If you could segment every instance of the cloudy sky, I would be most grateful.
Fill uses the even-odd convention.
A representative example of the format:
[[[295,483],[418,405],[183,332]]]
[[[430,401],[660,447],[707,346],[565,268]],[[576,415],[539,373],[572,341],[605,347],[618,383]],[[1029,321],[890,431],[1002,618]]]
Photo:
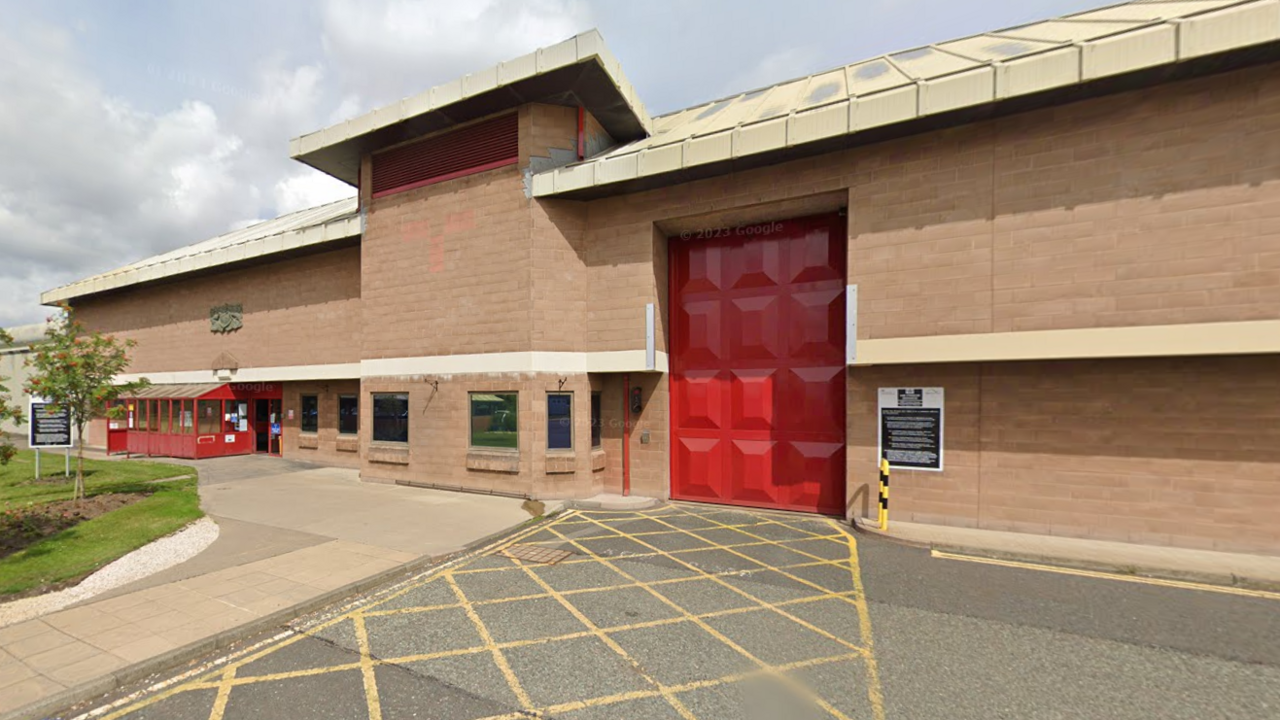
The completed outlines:
[[[789,0],[685,0],[666,2],[586,0],[224,0],[199,4],[136,0],[0,0],[0,288],[0,326],[36,322],[48,313],[38,305],[39,292],[253,222],[351,194],[350,188],[287,158],[287,140],[593,27],[599,28],[653,115],[879,54],[1102,5],[1106,0]]]

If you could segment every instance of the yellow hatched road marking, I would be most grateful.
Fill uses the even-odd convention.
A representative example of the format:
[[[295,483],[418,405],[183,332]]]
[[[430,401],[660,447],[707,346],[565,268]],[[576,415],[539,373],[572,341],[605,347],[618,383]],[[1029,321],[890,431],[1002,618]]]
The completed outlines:
[[[545,589],[549,595],[589,629],[612,650],[623,658],[645,681],[654,686],[669,704],[686,720],[695,720],[694,716],[685,705],[660,683],[656,680],[610,636],[604,632],[575,606],[537,574],[526,564],[513,560],[525,573],[529,577]]]
[[[645,590],[683,614],[705,631],[729,647],[768,671],[770,675],[775,677],[832,715],[841,720],[849,720],[848,716],[790,676],[783,674],[718,631],[702,620],[690,614],[687,610],[646,585],[642,584]],[[721,584],[766,608],[774,611],[810,629],[826,635],[855,650],[861,652],[862,648],[835,637],[788,613],[725,582],[717,577],[705,575],[715,582]],[[662,554],[698,573],[702,573],[701,569],[662,551]],[[633,580],[636,579],[618,568],[606,559],[601,558],[602,563]],[[643,540],[633,540],[637,542],[647,545]],[[649,545],[650,549],[659,549]],[[550,528],[553,532],[557,532],[554,528]]]
[[[547,523],[537,524],[471,554],[431,570],[386,591],[351,603],[333,614],[230,656],[224,656],[195,672],[195,678],[126,707],[124,698],[109,707],[116,710],[100,720],[111,720],[177,694],[198,689],[217,689],[210,719],[220,720],[231,692],[235,686],[312,676],[355,669],[361,670],[370,720],[381,720],[382,709],[374,669],[380,665],[489,652],[523,709],[493,718],[525,718],[544,713],[558,713],[645,698],[662,697],[687,720],[697,720],[675,694],[761,676],[776,677],[834,717],[847,720],[846,715],[786,673],[790,670],[847,660],[875,661],[870,653],[869,628],[864,628],[865,648],[828,633],[785,611],[785,607],[830,599],[859,600],[860,621],[865,620],[865,602],[854,557],[855,590],[835,593],[781,570],[828,565],[847,568],[849,564],[813,555],[769,539],[734,545],[716,544],[686,529],[663,522],[663,517],[696,516],[717,527],[737,530],[774,524],[805,534],[804,540],[845,538],[846,534],[837,526],[835,535],[819,534],[770,519],[763,522],[735,524],[724,523],[674,507],[667,512],[606,519],[616,521],[650,519],[673,529],[630,535],[579,511],[572,511]],[[598,637],[646,677],[654,689],[574,701],[536,709],[502,652],[508,648],[542,644],[581,637]],[[615,632],[668,625],[690,621],[758,666],[750,672],[675,686],[663,686],[645,672],[609,635]],[[371,653],[365,617],[462,608],[482,638],[483,646],[396,658],[375,658]],[[774,666],[759,659],[707,624],[706,619],[762,611],[773,612],[851,649],[849,654]],[[557,592],[526,564],[512,560],[513,568],[464,569],[469,562],[515,544],[543,529],[592,557],[570,562],[599,562],[630,582],[620,585]],[[708,548],[726,550],[817,590],[820,594],[771,604],[722,580],[719,576],[747,574],[754,571],[733,570],[712,574],[642,540],[646,536],[679,533],[692,536]],[[497,643],[474,609],[480,605],[551,596],[579,619],[588,630],[549,638]],[[238,676],[237,669],[346,620],[352,620],[360,657],[358,662],[262,675]],[[607,628],[598,627],[568,600],[575,594],[640,587],[681,614],[677,617]],[[457,574],[519,569],[548,591],[544,594],[473,602],[467,597],[453,575]],[[656,591],[656,586],[709,579],[752,601],[756,605],[695,615]],[[641,582],[614,565],[613,561],[642,556],[664,556],[697,573],[693,577]],[[379,606],[432,582],[447,583],[459,602],[429,607],[376,610]],[[785,547],[816,562],[774,567],[731,549],[765,545]],[[655,552],[617,556],[597,555],[580,543],[609,538],[628,538]],[[565,535],[559,526],[572,524],[607,529],[615,534],[574,539]],[[877,703],[879,682],[875,681],[872,701]],[[882,719],[882,709],[877,709],[876,720]]]
[[[1062,574],[1182,589],[1203,591],[1274,600],[1280,600],[1280,593],[1186,581],[1171,580],[1080,569],[1027,562],[983,557],[933,550],[930,555],[935,558]]]
[[[360,661],[336,665],[250,676],[238,676],[227,682],[231,687],[279,680],[315,676],[361,668]],[[490,648],[483,646],[396,657],[372,659],[374,665],[400,665],[413,662],[434,660],[489,652]],[[496,643],[497,648],[504,650],[540,645],[593,636],[595,632],[584,630],[556,636]],[[681,616],[605,628],[601,631],[609,634],[677,624],[689,621],[687,617]],[[749,606],[698,614],[693,616],[704,620],[746,613],[768,611],[764,606]],[[774,603],[774,607],[786,607],[828,600],[827,596],[812,596]],[[190,690],[222,687],[221,681],[197,681],[184,688]],[[647,585],[668,584],[668,580]],[[642,583],[622,587],[641,587]],[[851,655],[861,657],[864,653],[858,652]],[[551,596],[541,595],[537,598],[547,598]]]
[[[829,589],[789,573],[781,568],[772,566],[742,553],[735,551],[732,547],[719,545],[698,536],[692,531],[684,531],[717,549],[721,549],[750,561],[759,565],[758,571],[771,570],[794,581],[813,588],[828,597],[832,597],[851,604],[855,604],[851,598],[844,597],[839,593],[834,592]],[[782,613],[796,622],[831,639],[851,647],[858,647],[841,638],[817,628],[798,618]],[[756,599],[748,593],[718,579],[714,578],[722,584],[749,598]],[[784,545],[779,541],[769,541],[764,542],[796,552],[801,552]],[[672,559],[687,565],[684,561],[672,556],[668,555]],[[847,566],[843,564],[838,564],[842,569]],[[824,564],[829,562],[823,559]]]
[[[476,611],[452,575],[446,573],[445,578],[462,604],[467,615],[480,635],[486,649],[489,650],[496,664],[510,688],[524,709],[530,711],[534,709],[533,703],[504,656]]]
[[[429,570],[406,582],[391,594],[371,602],[365,599],[356,602],[357,610],[338,613],[303,629],[292,629],[282,635],[252,646],[236,653],[218,658],[203,667],[208,668],[226,666],[227,670],[234,670],[291,645],[319,631],[347,620],[360,608],[376,606],[435,580],[457,564],[489,552],[495,552],[517,542],[543,528],[544,524],[536,524],[476,551]],[[221,694],[224,684],[229,690],[233,686],[261,680],[235,677],[233,671],[228,678],[226,670],[208,672],[201,668],[184,673],[185,678],[196,674],[196,679],[170,686],[166,680],[153,686],[160,692],[132,703],[133,695],[109,706],[110,712],[91,711],[76,719],[91,717],[101,720],[114,720],[174,696],[191,690],[218,688]],[[270,679],[286,679],[361,667],[359,662],[315,670],[287,672],[272,675]],[[560,517],[573,517],[578,511],[574,510]]]
[[[500,567],[461,569],[453,571],[455,575],[462,575],[501,572],[508,572],[512,568]],[[762,539],[758,541],[716,546],[723,549],[757,547],[768,545],[778,545],[775,541]],[[557,565],[566,565],[587,564],[596,562],[594,555],[589,557],[562,560]],[[796,552],[818,559],[815,564],[827,564],[844,567],[843,561],[831,560],[808,554],[790,547]],[[645,536],[641,534],[632,536],[615,535],[609,536],[596,536],[580,539],[586,541],[608,539],[632,539]],[[825,539],[843,543],[843,535],[822,535],[798,539],[797,541],[804,541]],[[605,556],[612,557],[627,557],[631,558],[654,557],[660,555],[661,551],[644,553],[632,553]],[[646,535],[668,535],[689,534],[697,531],[675,529],[666,531],[651,533]],[[805,531],[777,522],[759,523],[759,525],[777,525],[801,532]],[[564,544],[561,540],[534,541],[529,544]],[[688,552],[695,552],[699,549],[670,551],[675,553]],[[723,526],[732,529],[739,529],[740,526]],[[805,567],[810,564],[793,566]],[[586,552],[591,552],[590,548],[585,548]]]
[[[770,676],[774,672],[783,673],[840,662],[859,660],[863,657],[859,653],[812,659],[763,668],[713,679],[699,680],[667,687],[669,691],[677,694],[735,683],[756,678]],[[660,695],[659,690],[632,691],[587,699],[567,702],[542,708],[543,713],[550,716],[593,707],[601,707],[635,700],[652,698]],[[527,720],[528,714],[520,712],[514,712],[482,718],[478,720]]]

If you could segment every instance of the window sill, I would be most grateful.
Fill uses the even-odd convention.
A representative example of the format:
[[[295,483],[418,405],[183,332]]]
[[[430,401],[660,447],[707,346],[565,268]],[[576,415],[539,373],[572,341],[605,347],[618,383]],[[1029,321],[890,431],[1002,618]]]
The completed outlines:
[[[336,439],[336,450],[340,452],[358,452],[359,448],[359,440],[358,435],[350,434],[352,435],[339,435]]]
[[[606,467],[606,455],[603,448],[593,448],[591,452],[591,463],[593,472],[598,472],[603,471]]]
[[[408,465],[410,460],[410,453],[407,444],[389,444],[385,445],[373,444],[369,447],[366,457],[371,462],[389,464]]]
[[[509,473],[515,474],[519,472],[519,453],[515,450],[491,449],[477,449],[473,448],[468,450],[466,461],[466,466],[468,470]]]
[[[319,445],[318,433],[312,432],[304,431],[299,434],[297,444],[300,449],[318,449]]]
[[[545,460],[545,470],[546,474],[570,474],[576,472],[576,453],[571,450],[548,450]]]

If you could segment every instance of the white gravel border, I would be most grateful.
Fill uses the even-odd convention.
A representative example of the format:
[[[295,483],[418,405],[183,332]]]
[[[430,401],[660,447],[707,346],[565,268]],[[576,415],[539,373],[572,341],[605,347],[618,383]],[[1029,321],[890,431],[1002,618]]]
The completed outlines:
[[[54,592],[0,604],[0,628],[51,613],[104,592],[151,575],[188,560],[209,547],[219,536],[218,524],[208,517],[196,521],[176,532],[152,542],[123,556],[100,569],[75,586]]]

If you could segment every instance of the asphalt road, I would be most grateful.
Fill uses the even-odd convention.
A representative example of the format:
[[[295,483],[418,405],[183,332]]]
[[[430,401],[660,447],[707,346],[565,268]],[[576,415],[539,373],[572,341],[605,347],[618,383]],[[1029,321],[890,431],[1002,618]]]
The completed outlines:
[[[1256,720],[1280,718],[1280,601],[931,558],[927,551],[864,538],[859,546],[888,718],[1073,718],[1126,719],[1224,718]]]
[[[798,718],[1096,718],[1108,720],[1147,718],[1280,718],[1280,600],[935,558],[928,551],[850,534],[822,518],[679,504],[641,513],[575,512],[403,584],[370,594],[339,611],[299,618],[287,633],[203,662],[183,675],[64,712],[65,719],[91,712],[96,720],[289,718],[474,720],[480,718],[771,720]],[[505,550],[564,550],[556,564],[506,557]]]

